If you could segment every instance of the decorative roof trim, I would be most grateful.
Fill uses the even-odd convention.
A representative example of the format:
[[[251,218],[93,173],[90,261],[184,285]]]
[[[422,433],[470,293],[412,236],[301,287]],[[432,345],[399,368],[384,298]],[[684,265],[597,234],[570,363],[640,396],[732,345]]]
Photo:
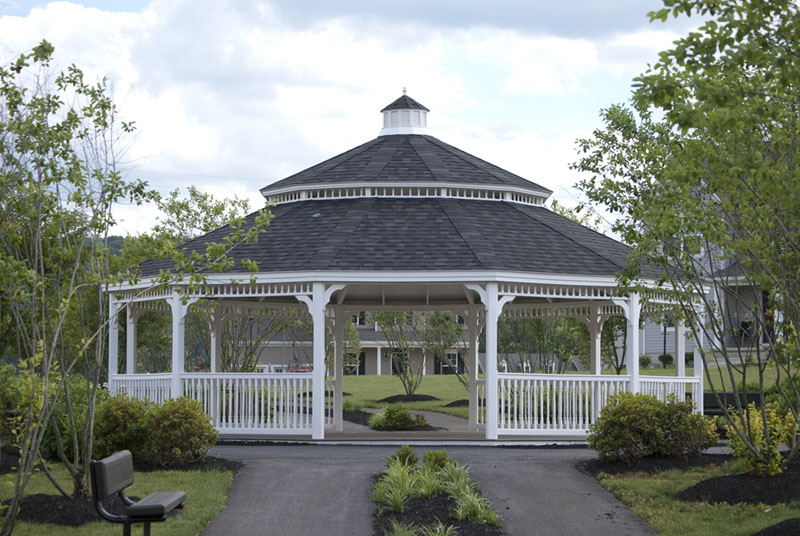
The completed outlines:
[[[580,287],[598,287],[617,288],[618,284],[614,276],[602,276],[561,274],[555,273],[530,273],[510,271],[477,271],[319,271],[225,274],[209,274],[206,281],[210,285],[229,285],[235,282],[239,285],[256,284],[287,284],[293,287],[283,292],[287,295],[311,292],[303,286],[315,282],[357,284],[435,283],[476,283],[497,282],[512,285],[545,285]],[[110,289],[110,292],[149,288],[152,284],[152,278],[143,278],[135,284],[122,284]],[[167,288],[160,290],[166,297],[172,293]],[[183,286],[180,282],[171,286]]]
[[[515,186],[504,186],[498,185],[433,182],[397,182],[387,183],[360,182],[330,183],[293,185],[272,189],[268,186],[259,190],[271,205],[319,199],[346,199],[379,197],[402,198],[443,198],[474,199],[490,201],[503,201],[535,206],[543,206],[550,193],[546,191]]]

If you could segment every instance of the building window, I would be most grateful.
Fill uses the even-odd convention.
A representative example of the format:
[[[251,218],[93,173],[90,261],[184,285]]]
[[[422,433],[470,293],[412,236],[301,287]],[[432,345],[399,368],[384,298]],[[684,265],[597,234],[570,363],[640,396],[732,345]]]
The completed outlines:
[[[362,311],[355,315],[352,316],[352,320],[353,324],[360,326],[362,326],[366,325],[366,312]]]

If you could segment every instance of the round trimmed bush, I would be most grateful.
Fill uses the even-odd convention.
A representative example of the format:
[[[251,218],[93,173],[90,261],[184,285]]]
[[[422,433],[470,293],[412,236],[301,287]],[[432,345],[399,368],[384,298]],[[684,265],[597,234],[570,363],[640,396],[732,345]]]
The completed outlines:
[[[145,416],[144,423],[147,433],[146,461],[164,467],[189,463],[204,458],[212,446],[216,443],[219,434],[210,423],[210,418],[204,413],[201,404],[197,401],[182,397],[165,401],[162,405],[150,407]]]
[[[145,416],[148,410],[147,404],[143,401],[127,397],[123,394],[118,394],[99,404],[95,420],[94,435],[94,457],[102,458],[121,450],[130,450],[135,461],[146,458],[147,432],[145,425]]]
[[[413,430],[427,426],[427,422],[422,414],[417,414],[416,417],[412,417],[409,411],[400,405],[390,405],[380,413],[374,415],[370,418],[368,423],[370,428],[377,430],[385,430],[396,431]]]
[[[714,423],[693,412],[693,405],[689,402],[676,402],[673,396],[666,402],[660,402],[656,397],[640,394],[622,393],[609,398],[607,405],[603,409],[601,417],[591,426],[588,441],[589,446],[597,451],[602,461],[615,461],[619,460],[630,462],[634,459],[644,457],[677,457],[697,455],[705,449],[716,444],[718,438]]]

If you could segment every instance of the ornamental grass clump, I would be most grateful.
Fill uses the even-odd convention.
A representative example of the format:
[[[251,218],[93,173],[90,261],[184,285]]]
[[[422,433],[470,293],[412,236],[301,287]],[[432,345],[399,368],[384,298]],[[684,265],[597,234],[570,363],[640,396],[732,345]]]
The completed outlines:
[[[683,457],[699,455],[703,450],[716,444],[718,440],[715,423],[694,412],[691,402],[679,402],[671,395],[665,403],[652,396],[640,394],[622,393],[609,398],[600,418],[590,427],[589,446],[597,451],[602,461],[607,462],[622,460],[629,463],[635,459],[645,457]]]
[[[377,504],[378,517],[388,511],[394,514],[405,512],[409,498],[424,498],[445,495],[452,499],[452,509],[446,513],[449,517],[476,524],[501,525],[500,519],[489,503],[472,482],[467,469],[450,458],[444,450],[427,451],[422,466],[417,466],[417,457],[409,446],[405,445],[395,454],[388,457],[386,471],[375,482],[372,497]],[[404,524],[396,518],[389,517],[387,534],[413,534],[423,536],[453,536],[457,534],[456,528],[445,524],[439,519],[417,527],[412,524]]]

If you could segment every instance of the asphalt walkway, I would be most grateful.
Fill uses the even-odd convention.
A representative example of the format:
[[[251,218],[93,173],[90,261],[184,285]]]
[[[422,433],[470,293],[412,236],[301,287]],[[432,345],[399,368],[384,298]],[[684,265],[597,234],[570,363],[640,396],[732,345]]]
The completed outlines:
[[[382,446],[268,445],[251,446],[216,446],[210,455],[243,461],[245,465],[238,473],[229,492],[226,507],[202,534],[206,536],[233,535],[372,536],[372,506],[370,499],[372,477],[382,470],[385,457],[396,451],[396,447]],[[503,448],[499,447],[451,447],[446,450],[456,460],[471,467],[473,478],[504,520],[505,532],[509,535],[559,536],[564,535],[619,536],[650,535],[655,534],[650,527],[626,508],[591,477],[573,468],[578,461],[595,455],[588,449]],[[421,457],[426,447],[417,447],[417,454]]]

